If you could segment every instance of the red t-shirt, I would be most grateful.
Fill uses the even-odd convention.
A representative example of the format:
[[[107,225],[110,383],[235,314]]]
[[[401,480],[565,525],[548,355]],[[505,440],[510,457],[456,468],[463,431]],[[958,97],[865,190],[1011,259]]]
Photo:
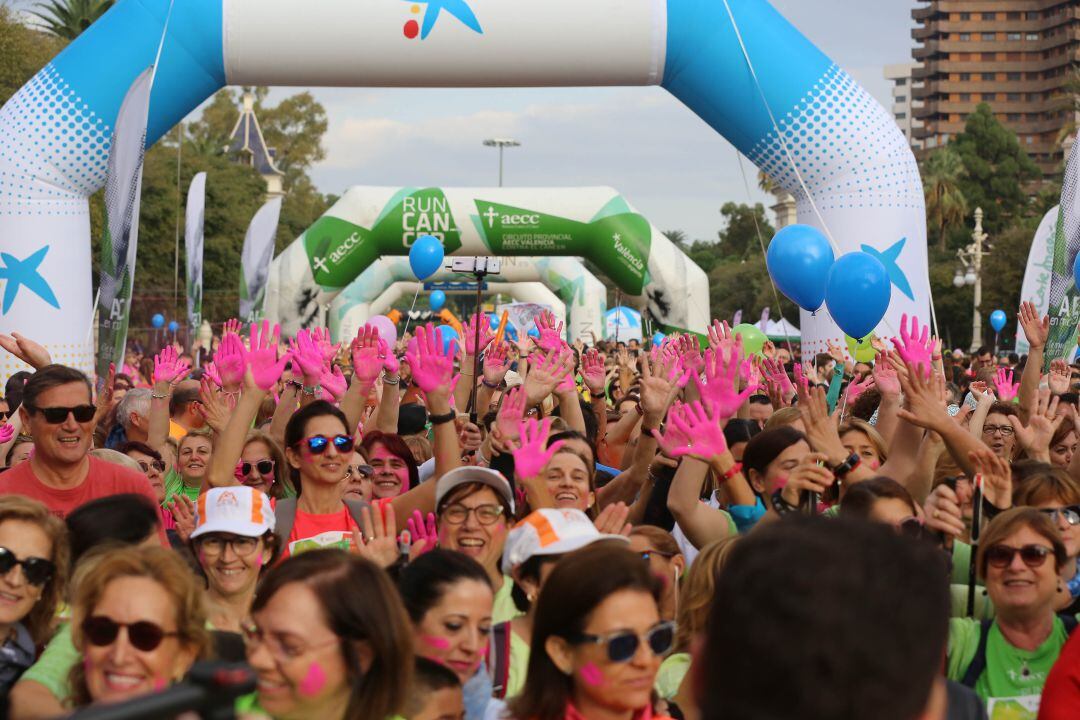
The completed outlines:
[[[33,472],[30,461],[24,462],[0,475],[0,494],[18,494],[40,501],[56,515],[63,518],[79,506],[96,499],[117,494],[132,493],[146,496],[154,506],[158,505],[156,496],[148,480],[143,474],[119,465],[102,460],[88,455],[90,465],[86,480],[71,489],[56,489],[43,484]]]
[[[343,503],[339,511],[329,514],[314,514],[297,510],[287,545],[282,552],[283,557],[299,554],[309,550],[331,548],[350,550],[352,539],[351,530],[358,526]]]
[[[1080,716],[1080,631],[1074,631],[1062,649],[1057,660],[1047,677],[1042,693],[1038,716],[1039,720],[1074,720]]]

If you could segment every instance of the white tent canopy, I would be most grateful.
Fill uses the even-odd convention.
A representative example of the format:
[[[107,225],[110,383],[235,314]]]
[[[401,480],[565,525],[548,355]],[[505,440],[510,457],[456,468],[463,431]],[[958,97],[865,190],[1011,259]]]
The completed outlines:
[[[767,326],[765,333],[767,337],[774,340],[778,339],[797,340],[801,340],[801,333],[800,329],[790,322],[783,318],[778,321],[769,320]]]

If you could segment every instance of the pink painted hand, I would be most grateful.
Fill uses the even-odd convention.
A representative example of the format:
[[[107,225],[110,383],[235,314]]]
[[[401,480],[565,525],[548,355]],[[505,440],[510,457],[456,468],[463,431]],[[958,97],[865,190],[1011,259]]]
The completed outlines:
[[[472,357],[478,354],[476,338],[477,329],[479,326],[479,352],[483,352],[494,339],[494,334],[491,330],[488,316],[481,314],[474,314],[463,326],[463,344],[465,355]]]
[[[702,401],[712,406],[716,415],[725,421],[735,416],[744,402],[757,391],[757,386],[749,386],[740,393],[737,389],[737,376],[740,364],[739,359],[740,342],[733,350],[732,356],[725,360],[720,351],[707,350],[705,361],[705,381],[695,377]]]
[[[411,368],[413,380],[424,393],[442,390],[448,390],[453,376],[453,358],[456,354],[456,342],[451,342],[448,349],[444,351],[441,330],[429,324],[417,329],[417,343],[416,350],[407,352],[406,357]]]
[[[290,340],[290,353],[294,362],[299,368],[303,376],[306,385],[314,385],[319,383],[324,367],[324,360],[323,355],[309,331],[305,330],[300,330],[294,339]]]
[[[223,337],[230,334],[239,335],[243,326],[238,318],[232,318],[225,321],[223,325]]]
[[[677,341],[676,348],[683,366],[687,372],[693,375],[697,375],[702,372],[704,365],[704,359],[699,342],[695,336],[686,334],[679,337]]]
[[[932,371],[934,345],[935,343],[929,332],[929,326],[924,325],[920,336],[919,332],[919,323],[916,317],[911,317],[911,331],[908,333],[908,316],[903,313],[900,330],[900,338],[892,337],[892,342],[903,361],[914,366],[923,366],[925,377],[929,378]]]
[[[398,375],[400,371],[400,363],[387,342],[380,338],[378,342],[379,356],[382,359],[384,371],[391,377]]]
[[[545,310],[535,319],[535,324],[540,336],[535,340],[539,348],[545,351],[558,350],[566,346],[563,334],[563,323],[557,321],[553,313]]]
[[[517,440],[525,413],[526,395],[522,387],[518,386],[509,391],[504,398],[496,418],[495,430],[498,437],[503,443],[512,443]]]
[[[483,355],[483,378],[488,386],[498,386],[504,379],[509,369],[508,344],[504,342],[489,344]]]
[[[188,362],[179,359],[175,350],[171,347],[166,347],[154,357],[153,381],[172,384],[178,382],[187,376],[190,367]]]
[[[411,540],[410,545],[409,560],[411,561],[436,548],[438,537],[436,525],[436,519],[434,513],[427,513],[426,520],[419,510],[414,510],[413,515],[406,521]]]
[[[328,363],[335,359],[340,348],[340,343],[336,344],[331,344],[331,338],[329,329],[324,327],[315,327],[311,332],[313,341],[322,354],[325,362]]]
[[[795,394],[795,389],[782,363],[776,360],[766,358],[763,363],[765,380],[778,390],[782,397],[787,398]]]
[[[714,319],[713,324],[707,329],[708,342],[711,349],[727,352],[734,346],[737,339],[732,333],[729,325],[726,321],[722,322]]]
[[[320,384],[323,391],[323,395],[322,399],[335,404],[341,401],[347,389],[347,381],[339,367],[335,365],[330,369],[324,369],[320,378]]]
[[[877,357],[872,371],[876,386],[883,396],[889,396],[896,397],[900,395],[901,391],[901,386],[896,369],[893,367],[886,353],[881,353]]]
[[[223,387],[222,381],[220,375],[217,370],[215,363],[211,362],[203,366],[204,376],[212,382],[219,388]]]
[[[997,396],[1000,401],[1007,402],[1014,400],[1017,396],[1020,386],[1019,382],[1013,383],[1013,371],[1010,369],[999,368],[994,379],[994,384],[997,391]]]
[[[223,389],[228,392],[232,392],[238,390],[243,382],[245,366],[245,355],[246,351],[238,334],[228,333],[222,339],[214,358],[214,363],[221,380]]]
[[[264,320],[261,326],[261,333],[258,324],[253,324],[250,329],[251,341],[251,349],[247,354],[246,359],[252,381],[256,387],[264,391],[269,391],[274,387],[280,378],[290,358],[288,354],[278,359],[278,346],[280,342],[280,326],[275,324],[271,330],[269,322]]]
[[[14,438],[16,433],[14,425],[7,423],[2,424],[4,425],[0,425],[0,445],[7,443]]]
[[[707,463],[724,454],[728,450],[722,428],[723,420],[714,412],[715,408],[707,409],[700,401],[679,406],[669,413],[667,433],[662,436],[657,429],[652,431],[663,451],[672,457],[692,456]]]
[[[380,354],[379,342],[381,341],[378,331],[374,326],[364,325],[359,330],[351,345],[351,353],[354,378],[364,387],[370,388],[376,381],[383,366],[383,359]]]
[[[549,417],[540,422],[533,418],[528,418],[521,424],[519,432],[520,438],[512,451],[514,459],[516,475],[521,478],[531,478],[538,477],[553,456],[563,446],[563,441],[554,442],[550,447],[546,447],[553,419]]]
[[[867,390],[874,386],[875,381],[872,375],[864,379],[861,383],[857,382],[852,382],[847,386],[846,395],[846,404],[851,404],[862,394]]]
[[[598,396],[604,394],[605,386],[606,374],[603,360],[601,360],[599,352],[594,348],[589,348],[581,357],[581,374],[587,388],[593,396]]]

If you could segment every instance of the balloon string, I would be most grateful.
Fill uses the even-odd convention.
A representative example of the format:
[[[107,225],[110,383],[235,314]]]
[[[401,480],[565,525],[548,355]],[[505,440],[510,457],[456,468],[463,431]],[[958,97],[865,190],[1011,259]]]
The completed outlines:
[[[406,316],[406,323],[402,337],[408,333],[409,325],[411,319],[411,315],[414,310],[418,297],[419,293],[423,286],[423,282],[417,283],[417,288],[409,311]]]

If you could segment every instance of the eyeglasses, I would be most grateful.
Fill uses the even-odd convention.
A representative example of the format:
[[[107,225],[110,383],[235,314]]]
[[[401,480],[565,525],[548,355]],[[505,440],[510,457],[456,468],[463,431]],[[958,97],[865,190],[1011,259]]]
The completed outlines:
[[[1074,526],[1080,524],[1080,505],[1065,506],[1067,507],[1048,509],[1041,509],[1038,511],[1048,516],[1056,524],[1060,518],[1064,518],[1067,524]]]
[[[217,556],[223,554],[226,546],[231,546],[235,554],[242,557],[246,557],[252,554],[258,546],[259,537],[207,535],[197,539],[198,547],[207,555]]]
[[[354,441],[352,437],[342,434],[334,436],[332,439],[322,435],[316,435],[300,441],[297,445],[306,444],[307,447],[311,454],[318,455],[324,453],[328,447],[332,442],[337,452],[344,454],[352,451],[354,446]]]
[[[258,647],[265,644],[272,657],[279,662],[286,662],[300,657],[313,650],[341,643],[337,637],[319,643],[311,644],[287,644],[279,634],[265,632],[251,620],[241,623],[241,632],[245,646],[249,654]]]
[[[373,467],[369,465],[361,464],[357,465],[351,465],[347,467],[346,478],[358,477],[359,478],[371,478],[374,473]]]
[[[662,656],[669,652],[673,645],[675,632],[675,622],[667,621],[655,625],[642,636],[630,630],[623,630],[603,635],[581,634],[569,639],[573,642],[579,644],[589,643],[607,646],[608,659],[612,662],[619,663],[627,662],[635,656],[642,641],[646,643],[654,655]]]
[[[11,413],[8,411],[0,411],[0,420],[6,420],[10,417]]]
[[[82,630],[90,644],[100,647],[106,647],[116,643],[121,627],[126,629],[128,640],[135,649],[144,652],[151,652],[157,648],[166,637],[179,636],[178,632],[166,632],[158,625],[149,621],[140,621],[133,623],[119,623],[106,616],[99,615],[87,617],[82,624]]]
[[[32,556],[20,561],[14,552],[4,547],[0,547],[0,576],[6,576],[17,565],[21,566],[23,575],[27,583],[39,587],[43,586],[49,582],[54,575],[56,568],[55,564],[49,560]]]
[[[475,513],[478,522],[482,525],[489,526],[498,521],[503,516],[503,509],[500,505],[488,504],[470,508],[459,504],[454,504],[445,508],[441,515],[446,522],[452,525],[460,525],[465,523],[470,513]]]
[[[241,473],[244,477],[249,477],[253,468],[257,470],[261,476],[267,476],[273,473],[275,466],[275,461],[272,459],[264,459],[254,463],[243,461],[237,463]]]
[[[993,435],[999,433],[1004,437],[1008,437],[1014,435],[1014,428],[1010,425],[994,426],[996,425],[986,425],[983,429],[983,435]]]
[[[33,413],[41,413],[44,417],[47,423],[57,425],[64,423],[67,419],[69,415],[73,415],[76,422],[83,423],[90,422],[95,416],[97,409],[92,405],[82,405],[71,407],[40,407],[27,405],[27,409]]]
[[[993,545],[986,550],[986,560],[990,566],[1000,569],[1006,568],[1011,565],[1016,554],[1019,553],[1022,560],[1029,568],[1038,568],[1044,564],[1048,556],[1054,553],[1052,549],[1043,545],[1029,544],[1019,548],[1003,545]]]
[[[138,464],[144,474],[148,474],[152,468],[160,472],[164,472],[166,468],[165,463],[161,460],[154,460],[148,463],[148,462],[140,460]]]

